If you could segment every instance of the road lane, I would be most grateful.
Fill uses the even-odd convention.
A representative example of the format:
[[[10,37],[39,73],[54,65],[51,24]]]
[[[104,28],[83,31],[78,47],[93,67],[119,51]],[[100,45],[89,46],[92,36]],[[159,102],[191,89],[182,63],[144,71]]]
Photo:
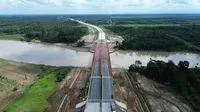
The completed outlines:
[[[113,94],[113,90],[112,79],[110,75],[111,72],[109,56],[110,56],[108,50],[109,52],[106,41],[106,36],[104,32],[101,28],[98,27],[81,21],[75,20],[76,21],[82,24],[95,28],[99,33],[98,38],[99,42],[97,42],[96,50],[94,58],[94,62],[93,66],[91,79],[90,86],[89,96],[88,100],[88,104],[85,110],[85,112],[101,112],[99,111],[106,112],[110,112],[114,110],[115,110],[115,106],[113,109],[114,101]],[[101,93],[99,92],[102,92],[102,98],[100,97]],[[102,59],[100,58],[101,54],[103,58]],[[103,76],[101,77],[100,73],[102,73]],[[99,68],[102,68],[102,71],[100,71],[101,69]],[[73,20],[75,19],[70,19]],[[102,48],[101,46],[102,43]],[[101,60],[101,64],[100,62]],[[101,82],[102,80],[102,84]],[[98,78],[99,77],[101,78]],[[100,85],[101,84],[103,85]],[[103,88],[100,88],[101,87]],[[100,104],[101,103],[103,104]]]
[[[97,44],[96,49],[94,55],[95,53],[94,58],[94,65],[92,71],[91,77],[90,88],[88,100],[88,102],[100,102],[100,90],[101,84],[100,86],[101,82],[100,83],[101,79],[100,77],[98,79],[97,76],[100,76],[100,47],[101,48],[100,44]],[[93,78],[94,77],[96,78]]]
[[[102,97],[103,102],[109,102],[113,101],[113,92],[112,79],[110,75],[111,75],[110,72],[111,74],[110,67],[109,54],[108,52],[107,43],[103,43],[102,48],[103,50],[104,48],[103,53],[103,57],[102,62],[103,60],[103,66],[102,64],[103,68],[103,71],[102,69],[103,73],[104,74],[102,75],[106,77],[105,78],[103,77],[102,79],[102,83],[103,81],[102,85],[103,99]]]

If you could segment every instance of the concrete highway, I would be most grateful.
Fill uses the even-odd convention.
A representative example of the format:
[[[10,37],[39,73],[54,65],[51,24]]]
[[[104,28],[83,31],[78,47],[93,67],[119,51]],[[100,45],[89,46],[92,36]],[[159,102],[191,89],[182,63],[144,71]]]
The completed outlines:
[[[102,56],[103,54],[102,59],[103,63],[102,64],[103,68],[102,66],[103,70],[102,68],[102,76],[103,74],[102,79],[102,83],[103,81],[102,86],[102,90],[103,94],[102,92],[103,97],[102,100],[105,101],[111,101],[113,98],[113,94],[112,81],[112,77],[109,75],[111,74],[110,63],[108,50],[107,43],[103,43],[102,48],[103,49],[104,49],[102,52]]]
[[[99,81],[101,81],[100,72],[100,46],[101,48],[100,44],[97,43],[96,48],[94,55],[94,63],[93,65],[91,77],[90,88],[88,101],[91,102],[100,102],[100,89],[101,85],[100,87],[101,82]]]
[[[106,37],[104,31],[100,28],[94,25],[83,22],[78,20],[73,20],[75,19],[70,18],[71,20],[79,22],[81,24],[82,24],[95,28],[97,30],[98,30],[99,33],[98,40],[106,40]]]
[[[115,112],[115,105],[114,100],[113,89],[111,73],[111,67],[109,51],[108,45],[106,41],[106,36],[103,30],[97,26],[82,22],[77,20],[71,19],[85,25],[95,28],[99,33],[98,37],[98,41],[96,44],[95,50],[93,57],[94,59],[92,68],[92,72],[90,80],[90,86],[88,96],[87,105],[85,111],[86,112]]]

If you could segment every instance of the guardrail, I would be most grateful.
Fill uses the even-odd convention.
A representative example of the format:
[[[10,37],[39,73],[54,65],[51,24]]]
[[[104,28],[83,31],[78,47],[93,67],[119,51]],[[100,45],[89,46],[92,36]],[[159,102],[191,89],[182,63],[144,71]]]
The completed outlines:
[[[92,65],[90,73],[92,75],[94,68],[94,62],[96,54],[97,43],[96,43],[94,48],[94,52],[92,61]],[[92,79],[90,77],[90,82],[88,92],[87,98],[86,103],[87,101],[86,106],[87,106],[90,93],[90,85],[92,81],[91,82]]]
[[[94,63],[96,52],[97,43],[96,43],[94,48],[94,52],[92,62],[91,72],[90,70],[91,74],[93,72],[94,64]]]
[[[109,49],[108,43],[106,43],[107,50],[108,52],[108,56],[109,64],[110,68],[109,66],[110,70],[110,74],[112,75],[112,69],[110,57],[109,52],[110,54]]]

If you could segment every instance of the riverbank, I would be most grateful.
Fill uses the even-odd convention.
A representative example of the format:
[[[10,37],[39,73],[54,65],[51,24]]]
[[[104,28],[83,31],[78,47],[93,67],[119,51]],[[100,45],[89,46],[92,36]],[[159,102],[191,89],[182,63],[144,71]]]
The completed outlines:
[[[42,64],[54,66],[67,66],[82,67],[86,67],[91,66],[92,58],[93,54],[88,52],[79,52],[79,50],[74,50],[50,44],[34,43],[30,43],[18,41],[4,41],[0,40],[0,45],[4,47],[0,47],[0,58],[2,58],[10,60],[14,60],[20,62],[32,63],[37,64]],[[110,54],[111,58],[113,68],[128,68],[133,62],[134,64],[136,60],[141,60],[143,65],[145,66],[150,59],[150,58],[164,61],[173,60],[177,65],[179,61],[185,60],[189,61],[191,66],[192,67],[196,66],[197,63],[200,63],[200,54],[198,53],[176,52],[167,52],[145,51],[122,51],[120,50]]]
[[[66,92],[69,92],[70,98],[74,98],[75,95],[76,97],[76,103],[77,103],[81,102],[82,98],[78,96],[77,95],[81,94],[80,91],[85,85],[85,84],[89,77],[87,68],[64,67],[59,67],[40,65],[18,62],[2,59],[0,59],[0,111],[2,111],[6,110],[6,112],[11,112],[20,110],[27,111],[36,111],[40,112],[41,111],[48,110],[50,111],[52,109],[56,110],[61,100],[62,95],[66,94]],[[76,90],[76,94],[71,94],[68,90],[73,91],[71,90]],[[68,105],[76,105],[73,101]],[[50,106],[53,102],[54,107]],[[74,80],[74,83],[71,83],[71,80]],[[74,109],[74,107],[69,106],[72,107],[68,109]],[[56,105],[55,107],[55,101],[58,105]],[[61,88],[65,88],[65,89],[61,89]],[[56,97],[53,99],[51,98]],[[66,91],[64,92],[61,91]]]
[[[52,43],[42,42],[39,40],[34,39],[30,40],[27,40],[24,36],[23,34],[0,34],[0,40],[2,40],[7,41],[5,40],[14,41],[18,41],[30,43],[37,43],[49,45],[53,45],[59,47],[66,48],[77,51],[82,52],[92,52],[91,48],[93,48],[93,43],[92,43],[96,37],[94,34],[91,34],[83,36],[81,40],[84,40],[85,41],[85,45],[83,46],[78,47],[77,48],[76,43],[67,43],[69,44],[63,43]]]
[[[17,98],[21,96],[26,89],[37,80],[38,75],[42,75],[59,68],[59,67],[50,66],[40,65],[30,64],[26,63],[18,62],[2,59],[0,58],[0,96],[0,111],[4,108],[5,108]]]
[[[14,112],[20,109],[20,110],[27,111],[34,111],[39,112],[44,111],[48,104],[47,98],[54,92],[54,90],[59,83],[60,82],[66,77],[71,70],[71,67],[63,67],[46,74],[47,75],[42,76],[39,76],[39,79],[27,89],[23,95],[10,105],[8,109],[7,108],[7,112]]]

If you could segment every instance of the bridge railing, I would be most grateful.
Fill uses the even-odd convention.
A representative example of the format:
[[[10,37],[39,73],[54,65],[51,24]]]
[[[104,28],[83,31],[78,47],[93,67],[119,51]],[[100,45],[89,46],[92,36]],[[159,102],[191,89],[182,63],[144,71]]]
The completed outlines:
[[[112,76],[112,69],[110,56],[109,46],[107,42],[106,45],[108,53],[109,67],[110,65],[109,70],[110,68],[110,73]]]
[[[94,62],[96,54],[97,44],[98,43],[95,43],[94,48],[94,52],[92,62],[92,66],[91,69],[90,74],[91,76],[94,70]],[[87,106],[89,99],[88,101],[90,93],[90,88],[91,90],[90,86],[92,82],[92,78],[90,78],[90,82],[88,92],[87,98],[86,103],[87,101],[86,106]]]
[[[90,73],[91,71],[91,75],[92,74],[94,67],[94,62],[96,54],[96,51],[97,43],[95,43],[94,50],[93,58],[92,61],[92,65]]]

